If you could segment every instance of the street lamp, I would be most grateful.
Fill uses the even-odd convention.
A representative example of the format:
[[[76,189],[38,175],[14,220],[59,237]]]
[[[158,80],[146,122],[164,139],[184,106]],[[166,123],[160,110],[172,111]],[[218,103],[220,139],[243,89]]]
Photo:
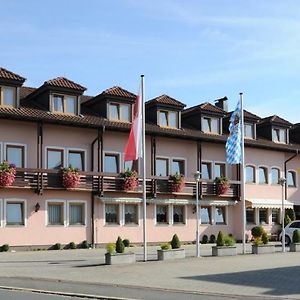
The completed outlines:
[[[284,191],[286,180],[285,178],[280,178],[279,181],[279,183],[282,187],[282,209],[281,213],[282,225],[282,252],[285,252],[285,226],[284,222],[285,216],[284,200]]]
[[[200,257],[200,249],[199,232],[199,183],[201,176],[201,175],[200,171],[198,171],[194,174],[194,178],[196,183],[196,257]]]

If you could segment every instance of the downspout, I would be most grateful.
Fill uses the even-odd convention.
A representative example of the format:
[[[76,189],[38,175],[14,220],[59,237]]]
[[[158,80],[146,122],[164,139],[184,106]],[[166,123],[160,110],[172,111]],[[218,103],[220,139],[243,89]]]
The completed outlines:
[[[91,231],[92,235],[91,237],[92,247],[94,250],[95,246],[95,226],[94,221],[95,223],[95,217],[94,215],[95,211],[94,206],[95,202],[94,197],[94,193],[92,190],[91,197],[91,225],[92,229]]]
[[[284,162],[284,175],[286,179],[285,186],[285,199],[286,201],[288,196],[287,193],[287,185],[288,187],[287,178],[287,163],[293,159],[297,156],[298,156],[299,152],[299,150],[297,149],[295,154],[293,155]]]
[[[201,141],[197,141],[197,162],[196,167],[197,165],[197,170],[195,170],[200,172],[200,178],[202,178],[202,143]],[[200,183],[196,182],[196,184],[199,184],[199,198],[201,199],[203,198],[202,191],[202,181],[198,182]]]

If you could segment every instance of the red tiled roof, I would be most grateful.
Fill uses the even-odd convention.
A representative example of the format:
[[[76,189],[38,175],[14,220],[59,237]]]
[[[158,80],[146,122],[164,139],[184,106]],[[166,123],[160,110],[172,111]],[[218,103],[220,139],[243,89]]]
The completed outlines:
[[[146,104],[147,106],[155,104],[161,104],[168,105],[180,108],[181,109],[183,109],[186,105],[179,101],[167,95],[163,94],[163,95],[157,97],[146,102]]]
[[[227,113],[224,110],[208,102],[207,102],[191,107],[183,111],[183,115],[193,113],[195,113],[199,111],[203,111],[211,113],[216,113],[225,115]]]
[[[259,120],[262,119],[258,116],[246,110],[244,110],[244,118],[252,119],[257,120]]]
[[[86,88],[64,77],[58,77],[44,82],[44,85],[47,86],[52,86],[66,88],[76,90],[83,92],[87,89]]]
[[[125,98],[136,99],[137,96],[134,94],[118,86],[115,86],[108,89],[107,89],[101,93],[101,95],[105,95],[112,96],[121,97]]]
[[[23,86],[20,89],[20,99],[26,98],[27,96],[36,90],[36,88]]]
[[[22,83],[26,80],[25,78],[8,70],[4,68],[1,68],[0,66],[0,78],[5,79],[13,80],[18,81]]]
[[[270,116],[262,119],[261,120],[259,123],[259,125],[267,123],[271,123],[276,125],[280,125],[287,126],[289,127],[293,125],[293,124],[286,120],[276,115],[272,115],[274,116]]]

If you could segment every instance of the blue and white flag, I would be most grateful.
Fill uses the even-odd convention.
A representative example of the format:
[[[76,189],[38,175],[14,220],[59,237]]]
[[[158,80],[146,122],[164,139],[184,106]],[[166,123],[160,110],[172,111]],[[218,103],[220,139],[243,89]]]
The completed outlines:
[[[242,143],[241,130],[241,122],[242,124],[241,116],[241,112],[240,101],[239,101],[236,107],[236,108],[232,114],[230,119],[229,130],[229,136],[227,140],[225,148],[226,150],[227,163],[230,164],[237,164],[241,163],[242,153],[242,148],[241,141]]]

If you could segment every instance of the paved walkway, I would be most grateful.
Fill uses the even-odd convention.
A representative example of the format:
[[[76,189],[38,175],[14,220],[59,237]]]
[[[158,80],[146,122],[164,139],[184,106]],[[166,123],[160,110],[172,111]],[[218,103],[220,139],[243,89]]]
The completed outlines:
[[[95,284],[108,284],[187,291],[199,293],[253,296],[257,296],[269,298],[276,297],[300,299],[300,253],[284,253],[278,252],[274,254],[256,255],[249,254],[232,257],[214,257],[206,256],[198,259],[192,256],[195,252],[195,245],[185,246],[188,258],[181,260],[162,262],[156,261],[156,247],[149,247],[149,261],[130,265],[114,266],[104,266],[104,249],[56,251],[42,251],[7,253],[0,253],[0,265],[2,277],[27,278],[68,281]],[[210,245],[201,245],[201,253],[208,256],[211,252]],[[138,258],[142,258],[143,248],[137,247],[129,249],[137,253]],[[250,251],[250,244],[246,248]],[[239,253],[242,248],[239,244]]]

